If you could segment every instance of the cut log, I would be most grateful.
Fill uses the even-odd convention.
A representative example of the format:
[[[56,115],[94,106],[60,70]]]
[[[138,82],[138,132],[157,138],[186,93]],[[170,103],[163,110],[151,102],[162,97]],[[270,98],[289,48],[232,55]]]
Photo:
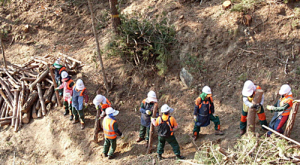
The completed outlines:
[[[17,115],[18,103],[19,99],[19,95],[20,91],[19,90],[15,90],[14,92],[14,96],[13,111],[13,115],[14,119],[13,117],[12,121],[11,125],[12,124],[11,126],[14,126],[15,124],[16,119]]]
[[[38,94],[41,105],[42,113],[43,116],[47,115],[46,114],[46,107],[45,102],[43,96],[41,85],[40,83],[37,83]]]
[[[35,89],[29,96],[28,100],[27,101],[23,106],[22,109],[22,113],[27,113],[30,109],[34,103],[34,101],[35,103],[38,97],[38,93]]]
[[[40,118],[42,117],[42,108],[40,108],[37,112],[37,117]]]
[[[17,132],[21,126],[22,124],[21,120],[22,116],[21,108],[22,110],[21,102],[22,96],[20,96],[19,99],[20,101],[18,103],[17,116],[15,124],[14,131]],[[22,90],[21,93],[23,92]],[[25,89],[24,90],[25,92]]]
[[[149,137],[149,141],[147,151],[148,155],[149,154],[151,153],[153,140],[154,132],[154,127],[152,123],[150,124]],[[158,105],[159,104],[155,103],[153,109],[152,113],[153,111],[152,117],[155,118],[156,118],[157,111],[158,107]]]
[[[6,106],[7,106],[5,102],[4,102],[1,108],[1,116],[0,117],[3,118],[5,117],[5,112],[6,114],[5,110],[6,112]]]
[[[10,120],[13,119],[13,116],[9,116],[11,117],[1,118],[0,117],[0,121]]]
[[[2,89],[3,87],[8,96],[9,99],[10,97],[10,100],[13,100],[13,96],[11,92],[10,93],[10,89],[4,81],[2,77],[0,75],[0,83],[2,87]]]
[[[35,78],[27,77],[23,77],[19,80],[24,81],[35,81],[37,79]]]
[[[243,18],[243,24],[246,26],[250,26],[250,25],[252,21],[252,17],[249,15],[244,15]]]
[[[56,100],[56,94],[53,94],[51,100],[51,101],[54,105],[57,101]]]
[[[57,83],[56,85],[55,77],[53,71],[53,70],[51,67],[50,72],[51,78],[53,82],[54,88],[57,88]],[[57,91],[55,91],[55,93],[58,105],[60,106],[58,107],[62,107],[62,105],[59,99],[59,92]]]
[[[39,110],[41,108],[41,104],[39,100],[37,100],[36,110]]]
[[[12,85],[15,89],[20,90],[21,87],[14,81],[10,78],[8,78],[8,82],[9,80],[10,84],[12,84]]]
[[[3,126],[11,124],[11,120],[7,120],[5,121],[1,121],[0,123],[0,127],[4,127]]]
[[[37,109],[36,108],[37,102],[32,106],[32,110],[31,115],[33,119],[36,119],[37,117]]]
[[[247,131],[249,131],[253,133],[255,132],[255,121],[256,113],[256,109],[252,108],[249,108],[247,119],[248,120],[247,123]],[[255,93],[252,103],[255,104],[259,104],[261,101],[263,93],[263,90],[259,89],[258,88],[255,92]]]
[[[48,76],[49,71],[48,67],[36,80],[37,81],[35,81],[31,84],[29,88],[31,92],[34,88],[35,88],[36,84],[42,82],[40,81],[44,80],[45,77],[46,79],[47,74]]]
[[[287,123],[286,128],[284,132],[284,135],[288,137],[290,137],[290,135],[294,125],[297,113],[299,108],[300,102],[295,102],[293,105],[292,109],[291,109]]]
[[[43,97],[44,97],[45,103],[46,104],[51,102],[52,95],[54,91],[54,85],[52,84],[49,89],[47,89]]]
[[[231,5],[231,1],[227,0],[223,2],[222,6],[224,10],[228,9]]]
[[[13,109],[13,107],[11,103],[3,92],[3,90],[4,89],[0,88],[0,93],[2,97],[5,101],[8,106],[12,109]],[[12,98],[12,100],[13,100],[13,99]]]
[[[82,64],[82,62],[71,57],[62,53],[59,53],[59,55],[61,55],[70,60],[74,62],[76,62],[80,64]]]
[[[30,112],[29,110],[28,112],[23,114],[22,117],[22,123],[24,124],[28,124],[30,121],[30,116],[31,112],[35,107],[32,107],[32,109]]]

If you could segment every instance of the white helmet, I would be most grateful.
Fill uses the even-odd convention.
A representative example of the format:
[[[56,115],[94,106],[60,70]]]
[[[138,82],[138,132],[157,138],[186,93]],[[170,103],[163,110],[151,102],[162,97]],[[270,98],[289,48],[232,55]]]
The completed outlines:
[[[211,89],[209,86],[204,86],[202,90],[202,92],[208,94],[212,94]]]
[[[150,103],[151,102],[157,102],[157,100],[156,95],[154,91],[149,91],[147,95],[147,97],[146,102]]]
[[[85,87],[83,81],[80,79],[79,78],[76,82],[76,87],[75,85],[76,89],[81,90],[83,90]]]
[[[244,84],[243,90],[242,91],[242,95],[245,96],[251,96],[253,93],[255,89],[255,85],[254,84],[251,80],[247,80]]]
[[[95,106],[100,105],[100,103],[102,103],[104,99],[104,96],[103,96],[99,94],[100,95],[98,95],[94,98],[93,103]]]
[[[119,114],[119,111],[117,110],[115,110],[111,107],[107,107],[109,108],[106,108],[105,112],[107,115],[112,114],[114,115],[112,116],[115,116]]]
[[[285,85],[282,85],[279,91],[279,95],[289,94],[293,94],[291,92],[291,87],[287,84],[283,84]]]
[[[61,59],[59,58],[55,61],[54,66],[56,68],[61,68],[62,67],[60,63],[61,61]]]
[[[61,76],[63,78],[67,78],[68,77],[68,73],[66,71],[62,71]]]
[[[168,112],[171,113],[175,110],[174,109],[170,107],[166,104],[164,104],[161,108],[161,112],[164,113]]]

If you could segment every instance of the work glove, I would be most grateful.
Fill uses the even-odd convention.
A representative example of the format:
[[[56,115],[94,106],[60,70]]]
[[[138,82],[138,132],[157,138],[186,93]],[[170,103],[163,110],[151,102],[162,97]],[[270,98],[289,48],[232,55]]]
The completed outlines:
[[[151,111],[150,110],[146,110],[146,114],[149,115],[151,115]]]
[[[259,104],[254,104],[250,107],[255,109],[258,110],[259,110],[260,106]]]
[[[273,111],[275,107],[271,105],[267,105],[266,109],[267,108],[269,110]]]
[[[58,86],[56,89],[55,87],[55,91],[59,90]]]
[[[155,122],[156,118],[151,117],[151,121],[154,122]]]
[[[95,105],[96,110],[99,110],[99,106]]]
[[[194,115],[194,121],[197,121],[197,116]]]
[[[87,108],[88,107],[88,103],[85,103],[85,108]]]
[[[122,134],[121,137],[121,139],[124,139],[124,134]]]

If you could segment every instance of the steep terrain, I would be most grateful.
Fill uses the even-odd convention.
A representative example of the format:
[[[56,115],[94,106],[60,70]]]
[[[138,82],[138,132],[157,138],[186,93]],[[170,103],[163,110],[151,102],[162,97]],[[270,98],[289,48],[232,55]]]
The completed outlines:
[[[299,45],[299,23],[300,15],[295,9],[300,3],[286,4],[269,0],[257,4],[247,12],[253,17],[252,25],[248,27],[242,24],[242,13],[222,9],[222,1],[214,0],[201,2],[188,0],[122,0],[119,7],[123,13],[139,13],[153,18],[157,15],[164,15],[176,29],[178,42],[173,47],[169,71],[163,76],[159,76],[150,68],[146,67],[140,70],[129,64],[125,64],[118,57],[108,58],[103,53],[108,80],[114,79],[114,87],[106,96],[113,102],[113,106],[122,112],[117,118],[120,124],[120,129],[125,134],[125,138],[118,140],[117,155],[116,159],[110,160],[101,157],[103,146],[103,137],[98,144],[92,143],[94,121],[96,112],[92,103],[85,112],[87,123],[85,130],[80,130],[79,125],[72,125],[68,119],[62,115],[64,109],[58,108],[52,111],[43,119],[33,120],[16,133],[11,128],[6,126],[0,128],[0,164],[7,164],[104,164],[152,164],[152,160],[156,154],[145,155],[146,150],[144,142],[140,143],[134,142],[138,137],[140,114],[138,110],[140,103],[151,89],[156,91],[159,99],[159,106],[166,103],[175,109],[174,116],[181,127],[175,133],[183,155],[192,160],[197,147],[201,146],[204,141],[211,141],[219,144],[225,148],[233,145],[238,137],[240,113],[242,106],[241,90],[245,80],[250,79],[261,86],[265,93],[265,105],[274,103],[277,98],[276,93],[282,84],[287,83],[291,85],[294,97],[298,98],[300,93],[298,81],[300,74]],[[76,0],[64,0],[23,1],[14,0],[7,6],[0,8],[1,27],[5,33],[5,51],[8,62],[20,64],[34,56],[42,56],[46,54],[56,55],[62,52],[84,62],[86,66],[82,70],[84,82],[89,92],[90,100],[94,98],[97,92],[105,93],[97,56],[95,52],[96,48],[91,27],[91,22],[87,2]],[[199,94],[204,84],[212,87],[216,110],[216,114],[220,116],[222,130],[226,132],[224,136],[214,136],[213,124],[201,130],[201,137],[193,144],[191,137],[193,126],[193,114],[194,100]],[[93,6],[97,20],[98,32],[102,50],[112,37],[111,21],[107,15],[110,6],[106,0],[97,1],[93,0]],[[183,66],[193,75],[194,79],[191,88],[187,88],[180,82],[179,73]],[[169,159],[159,162],[163,164],[178,163],[169,145],[166,145],[164,156]],[[290,137],[300,142],[300,138],[297,133],[300,129],[298,120]],[[266,111],[267,120],[271,120],[272,114]],[[29,25],[29,33],[24,32],[25,25]],[[258,129],[259,133],[264,134],[262,130]],[[257,120],[257,128],[260,126]]]

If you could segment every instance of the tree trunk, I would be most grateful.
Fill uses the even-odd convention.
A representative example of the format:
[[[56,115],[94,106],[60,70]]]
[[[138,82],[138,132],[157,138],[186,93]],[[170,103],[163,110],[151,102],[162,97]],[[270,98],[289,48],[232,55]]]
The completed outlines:
[[[292,109],[291,109],[289,117],[287,123],[286,128],[284,132],[284,135],[288,137],[290,137],[291,131],[293,128],[295,121],[297,112],[298,112],[299,107],[300,103],[299,102],[295,102],[297,103],[294,103]]]
[[[151,153],[153,140],[154,132],[154,127],[152,123],[152,122],[151,120],[149,135],[149,142],[147,152],[149,154]],[[156,102],[154,105],[152,117],[155,118],[156,118],[157,111],[158,107],[158,105]]]
[[[37,108],[36,110],[37,101],[33,106],[31,115],[33,119],[36,119],[37,117],[37,112],[36,114]]]
[[[101,56],[99,44],[98,37],[95,26],[94,15],[92,6],[90,0],[88,0],[88,3],[91,14],[92,24],[94,34],[97,48],[97,53],[99,57],[101,68],[103,77],[104,85],[105,83],[106,92],[108,93],[110,89],[109,88],[106,77],[105,70],[104,66],[103,65],[102,56]]]
[[[18,104],[19,100],[19,95],[20,91],[19,90],[15,90],[14,92],[14,96],[13,109],[13,115],[14,119],[13,117],[12,121],[11,125],[12,124],[11,126],[14,126],[15,124],[16,119],[17,115]]]
[[[45,103],[46,104],[51,102],[52,95],[54,90],[53,87],[53,83],[48,90],[47,89],[44,95]]]
[[[252,108],[249,108],[248,114],[247,119],[248,117],[247,126],[247,131],[249,131],[253,133],[255,132],[255,121],[256,113],[256,109]],[[254,96],[252,103],[255,104],[259,104],[261,101],[263,93],[263,90],[259,89],[257,89]]]
[[[0,88],[0,93],[3,98],[8,106],[12,109],[13,109],[13,106],[12,106],[10,101],[9,100],[3,92],[2,88]]]
[[[57,88],[57,83],[56,85],[55,77],[53,71],[53,70],[54,69],[50,68],[50,75],[53,82],[54,88],[54,89]],[[60,97],[59,96],[59,92],[57,91],[55,91],[55,93],[57,101],[59,107],[62,107],[62,105],[59,99]]]
[[[111,15],[112,19],[112,23],[115,33],[119,34],[120,33],[119,26],[121,25],[121,21],[119,15],[116,5],[118,4],[118,0],[109,0],[110,6]]]

